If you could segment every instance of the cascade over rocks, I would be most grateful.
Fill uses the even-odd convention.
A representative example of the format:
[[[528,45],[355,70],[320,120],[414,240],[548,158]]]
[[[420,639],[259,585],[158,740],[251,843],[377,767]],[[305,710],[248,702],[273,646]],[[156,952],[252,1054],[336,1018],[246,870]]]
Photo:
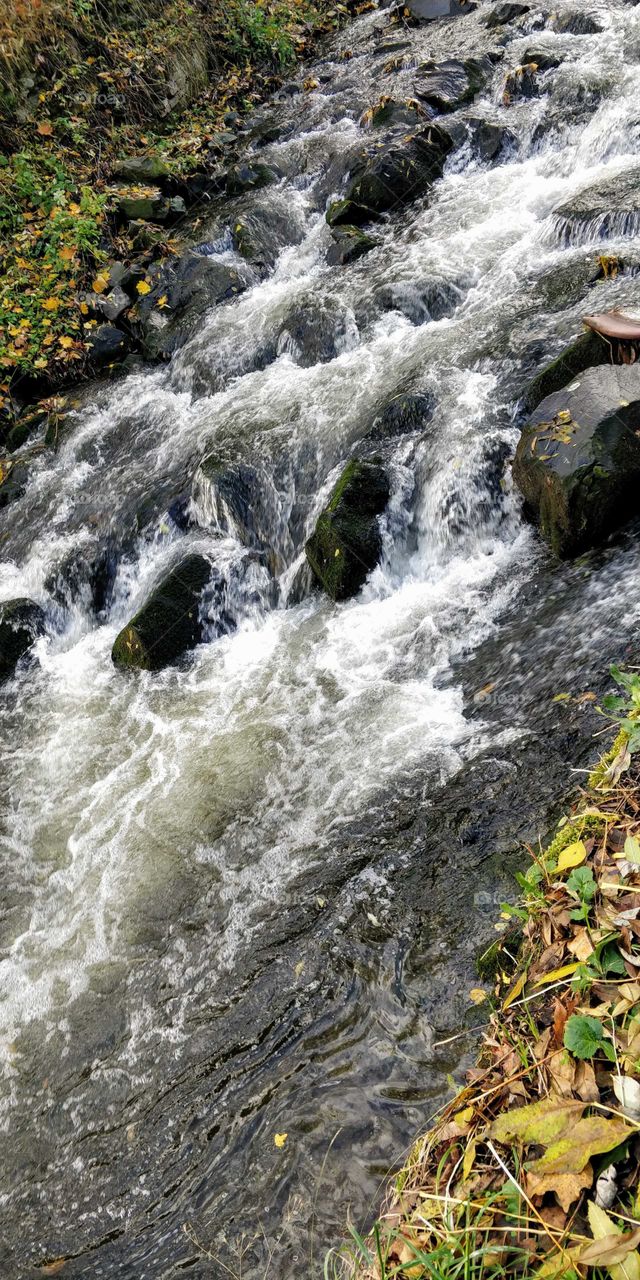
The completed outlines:
[[[325,591],[334,601],[344,600],[357,594],[369,574],[378,563],[382,549],[382,541],[377,518],[386,507],[390,494],[389,480],[383,467],[375,463],[353,459],[345,468],[305,547],[308,563]]]
[[[471,59],[460,61],[453,59],[441,62],[424,62],[418,69],[418,78],[415,83],[415,95],[437,111],[446,113],[454,111],[472,100],[483,85],[487,76],[487,69],[479,60]]]
[[[36,640],[44,632],[44,612],[36,603],[26,598],[19,598],[0,603],[0,683],[6,681],[13,673],[21,657],[28,652]]]
[[[607,179],[582,190],[554,210],[555,227],[559,242],[564,245],[577,244],[600,237],[624,236],[635,233],[640,225],[640,169],[636,167],[611,179]]]
[[[465,116],[449,123],[449,130],[455,143],[461,146],[467,143],[476,157],[486,163],[493,163],[506,153],[514,150],[517,146],[517,136],[504,126],[478,116]]]
[[[144,605],[117,636],[112,649],[112,660],[116,666],[156,671],[170,665],[185,652],[195,647],[204,638],[205,624],[201,617],[201,604],[203,593],[212,578],[213,571],[210,561],[201,555],[193,554],[186,558],[160,582]]]
[[[270,544],[273,527],[274,507],[269,501],[266,476],[260,474],[256,468],[244,462],[229,462],[212,453],[202,460],[194,478],[193,498],[203,523],[225,534],[233,534],[245,546],[263,549]]]
[[[558,556],[569,557],[600,544],[604,537],[640,510],[640,366],[587,368],[574,383],[542,400],[522,434],[513,465],[514,479],[525,499],[526,511],[539,525],[543,535]]]

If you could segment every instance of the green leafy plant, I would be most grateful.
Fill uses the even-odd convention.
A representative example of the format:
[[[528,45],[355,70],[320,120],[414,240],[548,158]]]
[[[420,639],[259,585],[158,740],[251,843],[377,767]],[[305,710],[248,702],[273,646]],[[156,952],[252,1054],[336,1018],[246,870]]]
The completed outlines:
[[[563,1044],[576,1058],[584,1060],[591,1059],[601,1050],[609,1060],[615,1061],[615,1052],[612,1045],[605,1040],[602,1024],[597,1018],[586,1015],[572,1015],[567,1021],[564,1032]]]
[[[640,673],[624,671],[614,663],[610,668],[610,674],[623,693],[604,696],[602,703],[602,711],[628,735],[628,750],[632,754],[640,749]]]
[[[591,867],[580,866],[575,868],[568,877],[566,884],[567,891],[571,897],[578,901],[579,906],[571,912],[571,919],[575,921],[587,921],[596,892],[596,884]]]

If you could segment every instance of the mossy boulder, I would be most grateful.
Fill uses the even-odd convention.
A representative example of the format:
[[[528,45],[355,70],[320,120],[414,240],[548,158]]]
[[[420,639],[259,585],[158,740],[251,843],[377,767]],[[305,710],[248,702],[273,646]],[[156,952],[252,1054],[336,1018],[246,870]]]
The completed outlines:
[[[640,366],[604,366],[587,369],[573,383],[543,400],[520,437],[513,468],[514,479],[525,499],[527,513],[539,524],[542,533],[557,556],[567,558],[600,544],[607,535],[640,510]]]
[[[27,598],[19,598],[0,603],[0,683],[6,681],[13,673],[20,658],[29,651],[37,638],[44,630],[44,613],[36,603]]]
[[[313,572],[327,594],[336,602],[356,595],[381,557],[382,542],[377,518],[387,505],[390,493],[388,477],[383,467],[374,463],[354,459],[347,465],[334,489],[328,504],[318,519],[314,532],[306,543],[306,556]]]
[[[204,630],[200,607],[203,593],[212,576],[212,566],[206,558],[197,553],[186,558],[160,582],[144,605],[117,636],[112,649],[112,660],[116,666],[156,671],[166,667],[203,640]]]
[[[431,186],[442,174],[446,158],[454,145],[449,133],[433,122],[423,130],[385,148],[379,148],[367,153],[355,170],[342,202],[331,207],[326,217],[331,226],[347,224],[358,226],[427,194]]]
[[[591,367],[611,362],[611,347],[598,335],[591,330],[586,330],[566,348],[531,381],[524,394],[523,401],[525,408],[530,411],[536,408],[542,400],[566,386],[579,374]]]
[[[114,176],[126,182],[155,185],[164,178],[169,176],[169,169],[165,162],[157,155],[145,155],[141,156],[133,156],[117,160],[112,168]]]
[[[376,247],[377,241],[355,226],[346,225],[337,227],[332,230],[333,243],[327,252],[327,262],[331,265],[347,265],[357,260]]]
[[[146,195],[133,195],[120,197],[117,207],[117,212],[121,221],[141,220],[158,224],[167,225],[174,223],[180,219],[186,212],[185,202],[181,196],[166,197],[156,192]]]

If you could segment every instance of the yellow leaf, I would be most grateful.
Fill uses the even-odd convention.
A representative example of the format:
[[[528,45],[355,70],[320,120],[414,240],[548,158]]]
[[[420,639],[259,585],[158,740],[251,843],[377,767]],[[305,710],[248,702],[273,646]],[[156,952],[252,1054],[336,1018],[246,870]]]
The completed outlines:
[[[73,344],[73,339],[67,336],[64,336],[59,339],[59,345],[66,349],[70,348]]]
[[[82,315],[87,315],[89,311],[88,305],[84,301],[80,303],[80,310]]]
[[[527,972],[525,971],[517,980],[507,995],[503,1003],[503,1010],[506,1010],[518,997],[522,992],[526,984],[527,978]]]
[[[463,1109],[454,1115],[454,1121],[460,1125],[466,1125],[473,1119],[474,1111],[473,1105]]]
[[[161,308],[165,308],[168,304],[167,295],[162,295],[157,301],[156,305]]]
[[[108,286],[108,278],[105,274],[100,274],[92,281],[92,288],[95,293],[102,294]]]
[[[77,216],[81,212],[80,205],[74,202],[71,202],[68,207],[71,214]]]
[[[579,961],[571,964],[563,966],[544,975],[536,981],[535,985],[538,987],[571,975],[579,968]]]
[[[136,286],[137,292],[141,295],[146,295],[151,291],[151,287],[147,281],[139,281]]]
[[[49,311],[57,311],[61,305],[59,299],[54,297],[49,297],[43,301],[42,306],[44,310]]]
[[[287,1139],[288,1135],[287,1133],[276,1133],[274,1136],[274,1143],[276,1147],[280,1149],[284,1147]]]
[[[559,855],[556,871],[558,872],[578,866],[586,859],[587,853],[586,848],[582,840],[578,840],[565,848]]]
[[[34,366],[39,369],[46,368],[47,364],[47,360],[43,357],[40,357],[34,361]]]
[[[60,250],[59,256],[62,261],[70,261],[74,258],[75,254],[75,249],[71,247],[65,247]]]
[[[613,1280],[640,1280],[640,1254],[628,1251],[624,1257],[625,1238],[619,1227],[607,1213],[593,1202],[587,1205],[589,1224],[595,1241],[600,1241],[607,1246],[611,1259],[604,1264]],[[623,1247],[623,1261],[612,1255],[611,1246],[615,1246],[618,1240]],[[580,1259],[591,1250],[594,1246],[587,1246]],[[634,1247],[630,1242],[630,1250]]]
[[[467,1144],[464,1155],[462,1169],[463,1181],[467,1181],[471,1174],[476,1154],[476,1150],[477,1144],[475,1138],[472,1138]]]
[[[469,998],[475,1005],[479,1005],[485,1002],[488,999],[486,991],[480,988],[473,988],[469,993]]]

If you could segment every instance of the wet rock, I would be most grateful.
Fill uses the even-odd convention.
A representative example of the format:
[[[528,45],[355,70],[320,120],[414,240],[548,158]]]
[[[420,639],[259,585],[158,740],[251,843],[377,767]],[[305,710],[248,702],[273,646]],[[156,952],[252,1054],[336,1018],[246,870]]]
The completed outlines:
[[[140,219],[130,221],[127,231],[133,250],[139,253],[152,249],[166,241],[167,233],[163,228],[155,226]]]
[[[131,305],[131,298],[119,284],[110,293],[101,295],[93,293],[85,296],[85,302],[94,313],[100,315],[109,322],[115,322],[126,312]]]
[[[496,5],[484,19],[484,24],[490,29],[511,23],[525,16],[530,10],[530,5],[519,3],[511,3],[507,2]]]
[[[202,317],[210,307],[236,296],[245,290],[249,276],[243,278],[234,267],[215,258],[189,252],[182,256],[152,267],[147,273],[153,284],[151,291],[139,299],[132,322],[142,342],[144,353],[151,357],[167,357],[181,346],[197,327]]]
[[[450,135],[437,124],[433,123],[420,132],[388,147],[368,153],[355,171],[347,190],[343,206],[332,219],[326,215],[332,226],[341,222],[358,226],[382,214],[427,194],[434,181],[442,175],[446,158],[453,145]]]
[[[158,192],[150,195],[133,195],[120,198],[117,205],[117,213],[121,221],[139,220],[165,225],[173,224],[185,214],[186,208],[183,198],[179,196],[165,197]]]
[[[419,325],[451,316],[464,298],[464,287],[463,282],[450,281],[443,278],[433,277],[427,280],[404,282],[383,286],[376,291],[376,301],[383,311],[395,310],[401,312],[412,324]]]
[[[194,554],[183,560],[155,589],[145,604],[117,636],[112,649],[112,660],[116,666],[156,671],[170,665],[185,652],[194,648],[204,637],[205,626],[201,616],[201,604],[203,593],[212,576],[212,566],[204,556]]]
[[[0,603],[0,683],[6,681],[13,673],[20,658],[29,651],[35,641],[44,631],[44,614],[42,609],[34,602],[26,598],[21,598]]]
[[[484,163],[492,163],[517,147],[517,136],[505,127],[491,122],[481,117],[469,116],[451,123],[450,132],[457,145],[469,144],[474,155]]]
[[[28,463],[26,459],[19,457],[14,460],[0,460],[0,510],[21,496],[25,491],[28,479]]]
[[[361,125],[375,128],[401,126],[406,129],[415,129],[428,117],[428,113],[417,101],[409,99],[405,101],[395,99],[385,94],[374,106],[366,111],[360,121]]]
[[[554,360],[543,369],[531,382],[527,388],[523,398],[524,407],[529,411],[533,410],[546,398],[572,383],[577,376],[587,369],[602,364],[611,362],[611,352],[609,346],[596,334],[591,331],[583,333],[576,339]]]
[[[335,228],[343,226],[358,226],[371,220],[374,216],[373,211],[348,199],[343,199],[338,201],[333,201],[329,206],[326,213],[326,220],[330,227]]]
[[[365,438],[368,440],[381,441],[420,431],[431,421],[435,408],[435,396],[422,394],[407,393],[395,396],[375,419],[370,430]]]
[[[254,162],[239,165],[229,170],[226,181],[226,187],[227,195],[231,197],[241,195],[248,191],[255,190],[270,185],[278,180],[279,175],[274,168],[261,162]]]
[[[540,89],[538,77],[538,69],[536,63],[524,63],[506,75],[502,98],[503,104],[508,106],[513,101],[522,98],[532,98],[538,96]]]
[[[360,590],[368,575],[377,564],[381,554],[382,542],[377,518],[385,508],[390,494],[389,482],[385,470],[377,464],[352,459],[343,472],[305,547],[307,559],[316,577],[327,594],[335,601],[350,598]]]
[[[600,544],[609,533],[639,511],[640,455],[640,366],[587,368],[576,381],[542,401],[521,436],[513,466],[514,479],[524,497],[528,514],[539,524],[542,533],[557,556],[565,558]]]
[[[556,232],[560,243],[567,245],[600,238],[636,234],[640,226],[640,169],[635,168],[627,172],[585,188],[553,211]]]
[[[269,489],[266,477],[261,475],[255,467],[241,462],[230,462],[212,453],[203,459],[194,478],[193,499],[201,523],[222,533],[234,536],[245,546],[262,549],[268,546],[272,534],[274,519],[273,507],[269,500]]]
[[[560,34],[568,34],[581,35],[601,33],[604,29],[597,19],[590,14],[575,10],[553,15],[550,25],[554,31]]]
[[[145,155],[141,156],[124,158],[116,161],[113,167],[113,175],[126,182],[155,185],[162,179],[169,175],[169,169],[165,162],[161,160],[159,156]]]
[[[288,353],[299,366],[306,368],[333,360],[350,345],[350,335],[356,336],[355,324],[344,310],[326,300],[293,305],[286,315],[277,337],[277,354]]]
[[[546,49],[540,46],[533,46],[527,48],[523,56],[523,64],[534,64],[539,72],[555,69],[561,65],[564,60],[564,55],[549,49]]]
[[[332,230],[333,245],[329,249],[327,255],[327,262],[331,265],[348,265],[366,254],[376,247],[377,241],[354,226],[339,226]]]
[[[404,7],[410,11],[412,17],[420,21],[432,21],[445,17],[458,17],[465,16],[474,11],[477,6],[472,0],[406,0]]]
[[[127,335],[113,325],[104,323],[94,330],[90,330],[84,335],[91,362],[94,368],[101,369],[112,363],[121,361],[130,349],[131,344]]]
[[[237,252],[247,261],[259,269],[273,266],[284,247],[300,243],[304,234],[304,226],[296,206],[292,208],[288,198],[276,193],[270,193],[264,198],[253,199],[245,212],[239,211],[232,224],[232,239]]]
[[[419,76],[414,85],[416,96],[436,110],[442,112],[452,112],[472,100],[483,85],[486,78],[486,69],[478,61],[470,59],[463,61],[453,60],[438,62],[425,62],[418,68]]]

